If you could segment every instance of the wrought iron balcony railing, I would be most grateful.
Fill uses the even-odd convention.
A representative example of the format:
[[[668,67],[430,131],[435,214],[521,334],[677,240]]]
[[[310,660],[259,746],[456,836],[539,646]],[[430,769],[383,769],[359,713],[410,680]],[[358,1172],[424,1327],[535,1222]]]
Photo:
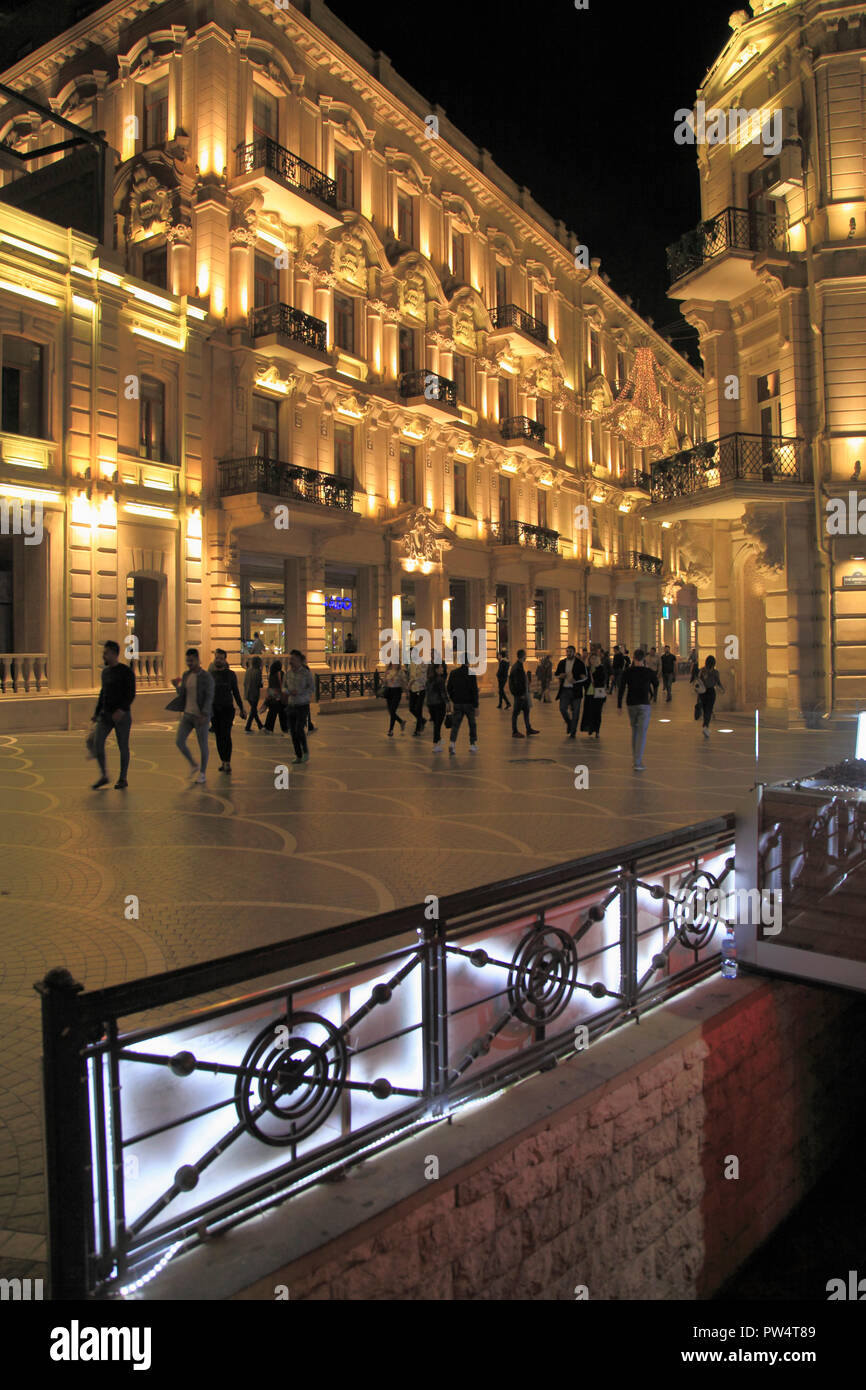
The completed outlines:
[[[629,550],[622,553],[617,562],[616,568],[640,571],[644,573],[660,576],[662,572],[662,558],[633,550]]]
[[[405,399],[422,396],[429,401],[457,407],[457,387],[454,381],[427,370],[422,369],[401,374],[399,381],[399,395]]]
[[[327,351],[327,325],[322,321],[286,304],[276,303],[251,310],[249,316],[249,332],[252,339],[274,334],[323,353]]]
[[[518,306],[513,304],[493,307],[490,311],[490,318],[494,330],[499,330],[513,328],[520,330],[541,344],[546,346],[550,340],[547,326]]]
[[[457,1108],[573,1058],[579,1029],[583,1047],[717,972],[724,919],[705,904],[708,889],[723,900],[733,882],[734,818],[731,814],[577,860],[440,898],[438,919],[429,921],[425,903],[132,982],[84,993],[66,969],[53,970],[40,982],[52,1297],[57,1301],[115,1294],[147,1273],[158,1281],[160,1265],[288,1198],[371,1151],[446,1120]],[[335,958],[353,963],[328,969]]]
[[[640,490],[650,493],[652,480],[651,473],[645,472],[641,470],[633,469],[629,475],[625,479],[624,486],[633,490]]]
[[[495,523],[491,525],[491,531],[500,545],[518,545],[534,548],[554,554],[559,554],[559,533],[553,530],[517,520],[513,520],[503,523]]]
[[[666,251],[671,285],[722,253],[733,250],[759,252],[784,249],[786,222],[783,214],[765,214],[730,206],[685,234]]]
[[[502,420],[500,427],[500,435],[506,439],[526,439],[544,446],[546,431],[545,426],[537,421],[525,416],[515,416]]]
[[[312,503],[316,505],[353,511],[354,489],[351,481],[329,474],[297,466],[281,461],[252,457],[218,462],[218,487],[221,496],[258,492],[277,497]]]
[[[236,149],[236,176],[248,174],[259,168],[264,168],[268,174],[337,209],[337,186],[336,182],[289,150],[268,137],[258,137],[249,144],[241,143]]]
[[[698,493],[740,480],[770,484],[777,483],[805,483],[805,442],[799,439],[777,436],[751,435],[736,433],[700,445],[652,465],[652,502],[663,502]]]

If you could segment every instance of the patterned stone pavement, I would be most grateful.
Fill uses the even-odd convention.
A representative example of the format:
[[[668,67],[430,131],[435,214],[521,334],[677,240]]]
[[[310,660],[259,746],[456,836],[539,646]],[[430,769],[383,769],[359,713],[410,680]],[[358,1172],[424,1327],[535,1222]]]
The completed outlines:
[[[221,776],[213,743],[207,786],[191,785],[168,724],[134,726],[129,789],[90,791],[96,765],[86,761],[80,732],[0,736],[0,909],[3,921],[0,990],[5,1045],[0,1060],[0,1277],[46,1275],[38,997],[31,986],[51,967],[64,965],[90,990],[331,925],[643,838],[647,835],[747,806],[755,777],[754,732],[749,721],[721,717],[707,743],[691,717],[692,702],[681,684],[672,703],[654,709],[644,774],[631,768],[628,720],[608,699],[600,740],[567,741],[556,705],[534,706],[539,738],[512,741],[509,716],[484,699],[479,720],[479,753],[470,757],[465,725],[456,757],[431,752],[430,737],[387,736],[384,710],[320,717],[307,766],[294,768],[289,738],[244,733],[236,721],[233,777]],[[762,732],[760,780],[806,773],[853,753],[853,725],[840,732]],[[289,788],[275,788],[275,768],[289,766]],[[576,766],[588,768],[588,788],[574,789]],[[126,899],[139,898],[139,920],[126,920]],[[109,770],[116,778],[119,755],[109,743]]]

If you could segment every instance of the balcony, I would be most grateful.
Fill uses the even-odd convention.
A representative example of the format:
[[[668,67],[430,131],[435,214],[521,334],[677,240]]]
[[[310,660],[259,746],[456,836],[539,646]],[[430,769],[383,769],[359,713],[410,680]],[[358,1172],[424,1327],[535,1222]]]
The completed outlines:
[[[489,312],[493,330],[488,335],[489,344],[493,347],[507,347],[518,356],[528,356],[536,354],[540,348],[547,350],[549,346],[549,333],[545,324],[514,304],[492,307]]]
[[[234,194],[256,188],[266,195],[267,205],[291,225],[306,228],[322,224],[328,231],[341,226],[342,219],[337,209],[337,182],[270,138],[260,137],[248,144],[240,144],[235,151],[236,159],[235,175],[229,190]]]
[[[773,500],[808,500],[812,490],[805,470],[805,441],[793,438],[735,433],[704,443],[652,465],[652,492],[653,514],[673,518],[702,512],[717,518],[734,518],[740,515],[745,501],[765,500],[771,492]]]
[[[513,441],[524,441],[546,452],[545,443],[546,427],[537,421],[524,416],[516,416],[507,418],[500,422],[500,435],[504,440]]]
[[[666,250],[671,287],[669,297],[677,299],[698,298],[709,300],[730,300],[757,287],[759,282],[754,269],[754,257],[761,252],[786,252],[786,223],[783,215],[757,213],[746,209],[729,207],[689,232]]]
[[[615,569],[635,571],[658,577],[662,575],[662,558],[633,550],[623,552],[615,564]]]
[[[499,545],[518,546],[535,549],[555,555],[559,555],[559,532],[525,522],[514,520],[502,523],[493,523],[490,531]]]
[[[281,461],[253,457],[218,462],[218,489],[221,497],[261,493],[271,496],[349,512],[353,511],[354,489],[351,481],[329,474],[297,466]]]
[[[454,381],[427,370],[422,369],[403,373],[399,379],[398,394],[410,410],[452,420],[460,418],[457,406],[457,389]]]
[[[626,496],[635,496],[641,498],[647,498],[651,493],[652,478],[650,473],[635,469],[621,479],[619,485]]]
[[[266,349],[274,356],[287,361],[302,370],[313,372],[322,367],[330,367],[331,363],[327,353],[327,325],[322,321],[286,304],[277,303],[254,309],[249,313],[249,334],[256,347]]]

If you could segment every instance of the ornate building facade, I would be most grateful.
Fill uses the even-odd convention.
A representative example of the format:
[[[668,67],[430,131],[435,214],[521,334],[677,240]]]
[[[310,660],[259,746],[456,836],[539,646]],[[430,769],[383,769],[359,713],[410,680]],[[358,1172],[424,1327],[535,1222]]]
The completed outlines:
[[[499,647],[557,653],[567,641],[669,642],[684,655],[693,640],[697,598],[675,527],[650,507],[650,454],[606,427],[605,412],[628,380],[637,350],[648,347],[664,375],[665,454],[704,440],[702,378],[615,293],[585,247],[421,97],[316,0],[299,5],[211,0],[204,4],[106,4],[7,68],[1,80],[65,120],[104,135],[113,152],[113,244],[36,219],[12,170],[0,192],[0,302],[4,388],[0,496],[42,498],[48,544],[36,559],[20,536],[0,536],[0,675],[21,693],[22,656],[47,663],[47,692],[71,697],[94,689],[104,639],[135,635],[143,683],[165,684],[188,644],[225,647],[238,665],[259,633],[268,653],[303,646],[314,669],[375,669],[384,630],[410,626],[485,631],[489,660]],[[9,99],[0,109],[0,141],[38,178],[55,163],[58,128]]]
[[[672,291],[699,334],[706,376],[707,446],[654,464],[652,514],[679,523],[683,561],[699,592],[699,628],[701,649],[716,652],[739,707],[761,706],[784,719],[814,721],[862,708],[866,697],[866,518],[856,519],[866,483],[860,469],[866,443],[866,197],[863,68],[866,57],[866,11],[854,4],[760,0],[730,17],[731,37],[700,89],[692,120],[700,173],[703,222],[668,250]],[[843,505],[849,523],[830,522]]]

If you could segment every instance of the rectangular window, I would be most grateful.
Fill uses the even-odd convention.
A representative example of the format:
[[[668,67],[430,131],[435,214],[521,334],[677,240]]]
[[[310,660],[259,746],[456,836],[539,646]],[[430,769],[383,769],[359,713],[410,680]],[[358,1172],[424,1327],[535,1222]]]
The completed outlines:
[[[279,302],[278,274],[274,257],[268,254],[256,251],[254,262],[254,308],[264,308]]]
[[[402,325],[399,329],[399,370],[400,374],[411,372],[415,370],[415,331]]]
[[[625,353],[621,350],[617,350],[616,361],[616,384],[618,391],[622,388],[626,380],[626,364]]]
[[[336,476],[352,484],[353,488],[357,488],[355,476],[355,433],[353,427],[337,422],[334,427],[334,471]]]
[[[591,547],[593,551],[601,552],[603,550],[599,518],[597,511],[593,510],[592,517]]]
[[[253,89],[253,140],[268,139],[278,141],[279,115],[279,99],[274,95],[259,85],[255,85]]]
[[[150,377],[142,376],[140,382],[140,457],[156,461],[165,461],[165,384]]]
[[[452,234],[452,274],[457,281],[462,284],[466,283],[466,270],[465,237],[463,233],[455,230]]]
[[[356,642],[354,634],[358,622],[356,588],[357,576],[333,574],[326,571],[324,595],[325,617],[325,652],[341,653],[345,651],[347,638],[352,638],[349,651]]]
[[[407,193],[399,192],[397,203],[397,240],[409,246],[414,245],[414,213],[413,198]]]
[[[142,279],[153,286],[163,289],[168,289],[168,266],[167,245],[162,246],[142,251]]]
[[[338,203],[341,208],[352,208],[354,204],[354,156],[353,152],[337,146],[335,152],[335,177],[337,185],[337,193]]]
[[[504,527],[509,524],[511,517],[511,509],[510,502],[511,498],[510,483],[510,478],[501,474],[499,476],[499,523],[500,527]]]
[[[2,428],[4,432],[36,438],[44,437],[43,415],[44,411],[44,350],[41,345],[23,338],[4,336],[2,342]]]
[[[593,375],[597,375],[600,370],[600,346],[598,329],[590,325],[589,332],[589,362],[590,370]]]
[[[279,456],[278,433],[278,402],[269,398],[254,394],[252,415],[253,455],[258,458],[277,460]]]
[[[546,528],[548,523],[547,518],[547,501],[548,503],[547,493],[543,490],[539,489],[537,492],[537,524],[541,527]]]
[[[355,354],[355,302],[351,297],[335,294],[334,299],[334,342],[337,347],[349,353]]]
[[[496,307],[502,307],[508,304],[508,277],[507,268],[502,265],[497,265],[495,283]]]
[[[416,451],[413,445],[400,444],[400,503],[417,504],[417,484]]]
[[[536,421],[546,429],[546,411],[544,398],[540,397],[536,399]]]
[[[453,465],[454,489],[454,511],[457,515],[465,517],[472,517],[473,513],[468,503],[467,478],[467,467],[464,463],[455,461]]]
[[[149,83],[144,90],[143,113],[143,149],[150,149],[163,145],[168,137],[168,77]]]
[[[498,418],[500,423],[509,418],[510,412],[510,400],[509,383],[507,379],[503,378],[499,378],[498,383]]]
[[[501,653],[508,651],[509,641],[508,602],[508,585],[497,585],[496,592],[497,651]]]
[[[534,292],[534,306],[533,315],[538,321],[546,326],[548,322],[547,311],[547,295],[542,292]]]
[[[547,646],[546,637],[546,604],[543,590],[536,590],[534,602],[535,624],[535,652],[545,651]]]
[[[452,367],[453,377],[456,387],[457,401],[471,406],[468,390],[468,380],[467,359],[459,354],[454,354],[452,358]]]

